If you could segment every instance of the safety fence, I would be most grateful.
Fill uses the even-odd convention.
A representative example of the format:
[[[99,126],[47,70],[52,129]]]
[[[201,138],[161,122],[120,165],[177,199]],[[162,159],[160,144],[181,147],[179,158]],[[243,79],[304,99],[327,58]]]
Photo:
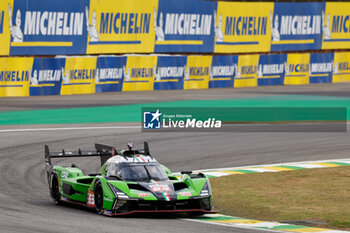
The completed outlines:
[[[0,96],[22,96],[55,95],[87,94],[103,92],[118,91],[203,89],[212,88],[239,87],[250,87],[268,85],[294,85],[314,83],[333,83],[350,81],[350,52],[338,52],[334,53],[301,53],[258,55],[191,55],[187,56],[177,55],[135,55],[113,56],[58,56],[54,58],[12,57],[0,58]]]
[[[63,55],[146,53],[249,53],[285,51],[297,51],[329,49],[348,49],[350,45],[350,3],[344,2],[307,2],[302,3],[270,2],[235,2],[192,0],[74,0],[0,0],[0,55],[4,56]]]

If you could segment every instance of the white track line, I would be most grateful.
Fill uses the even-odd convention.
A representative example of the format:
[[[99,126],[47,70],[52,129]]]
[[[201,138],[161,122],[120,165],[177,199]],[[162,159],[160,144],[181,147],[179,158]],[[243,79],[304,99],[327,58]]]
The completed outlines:
[[[249,168],[250,171],[252,168],[262,168],[266,167],[283,166],[293,165],[296,166],[305,167],[310,166],[305,164],[319,163],[326,162],[345,162],[350,163],[350,159],[349,158],[345,158],[343,159],[337,159],[319,160],[305,161],[297,162],[293,162],[279,163],[271,164],[255,165],[251,165],[232,167],[223,168],[209,169],[204,169],[194,171],[196,172],[209,172],[213,171],[215,172],[220,171],[233,170]],[[311,166],[314,168],[322,167],[324,166],[317,165],[309,165]]]
[[[279,232],[279,233],[283,232],[285,233],[287,231],[282,231],[270,229],[260,228],[256,228],[248,226],[241,225],[235,224],[231,224],[215,222],[205,221],[193,219],[191,219],[185,218],[187,219],[182,219],[182,220],[194,222],[209,224],[211,224],[223,226],[234,228],[248,229],[253,231],[274,232]],[[321,233],[323,233],[322,231]]]
[[[53,128],[33,128],[25,129],[27,128],[17,129],[8,129],[0,130],[0,133],[13,132],[22,132],[41,131],[48,131],[67,130],[84,130],[103,129],[141,129],[141,126],[102,126],[100,127],[71,127]]]

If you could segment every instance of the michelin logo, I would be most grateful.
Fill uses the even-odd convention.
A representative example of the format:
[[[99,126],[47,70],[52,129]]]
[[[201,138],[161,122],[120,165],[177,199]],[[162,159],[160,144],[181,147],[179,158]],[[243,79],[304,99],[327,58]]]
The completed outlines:
[[[10,4],[8,5],[9,19],[9,24],[11,36],[13,38],[13,42],[23,42],[23,34],[20,27],[21,25],[21,14],[20,10],[17,10],[15,23],[17,24],[13,25],[12,22],[12,9]]]
[[[331,39],[330,24],[330,16],[328,13],[326,25],[325,24],[325,14],[323,10],[322,12],[322,24],[324,39],[327,40]]]
[[[108,80],[118,80],[122,79],[123,75],[124,68],[98,68],[96,69],[96,73],[95,82],[97,83],[102,82]]]
[[[214,20],[215,32],[216,42],[223,42],[224,40],[224,36],[222,30],[222,25],[223,27],[222,22],[222,15],[220,14],[218,23],[218,25],[216,21],[217,15],[216,11],[214,11]]]
[[[156,112],[144,112],[143,115],[143,128],[146,129],[160,129],[161,127],[161,117],[162,113],[159,112],[159,110],[158,108]]]
[[[38,75],[38,71],[35,69],[34,68],[33,75],[30,76],[30,81],[31,85],[38,85],[40,81],[41,82],[49,82],[60,81],[61,71],[62,70],[53,70],[49,69],[45,70],[39,70],[39,74]],[[31,74],[32,72],[33,71],[29,71],[29,74]]]
[[[279,41],[280,39],[280,34],[278,30],[279,22],[278,15],[275,16],[275,20],[273,22],[273,15],[271,11],[270,14],[270,27],[272,39],[272,41]]]
[[[274,17],[272,12],[270,12],[270,25],[272,41],[279,41],[281,35],[312,35],[321,34],[321,29],[326,37],[330,37],[329,28],[329,23],[327,19],[327,26],[324,26],[324,13],[322,15],[283,15],[279,17],[277,14]]]
[[[25,14],[24,28],[24,32],[22,32],[21,25],[22,24],[21,11],[18,9],[16,13],[15,24],[14,26],[12,22],[13,10],[10,4],[8,5],[9,19],[9,24],[11,35],[13,39],[13,42],[23,42],[23,35],[61,35],[65,36],[76,35],[83,35],[83,22],[84,18],[82,12],[70,12],[34,11],[26,11]]]
[[[329,63],[311,63],[311,68],[309,70],[310,76],[313,73],[327,73],[332,72],[333,67],[333,63],[331,62],[327,62]]]
[[[162,27],[163,29],[163,13],[161,12],[159,16],[159,25],[158,27],[157,20],[157,12],[155,8],[154,9],[154,28],[156,36],[156,40],[159,41],[164,41],[165,38],[164,33]]]
[[[89,24],[89,11],[87,7],[85,8],[86,20],[86,25],[89,37],[90,37],[90,41],[95,42],[99,41],[99,36],[98,32],[96,28],[97,21],[96,16],[96,11],[93,11],[92,20],[92,25]]]
[[[285,64],[263,64],[265,65],[260,64],[257,73],[259,78],[263,77],[265,73],[266,74],[281,74],[283,73],[285,68]]]
[[[176,35],[210,35],[211,31],[212,15],[206,14],[188,14],[180,13],[182,14],[174,13],[167,13],[165,17],[165,27],[163,32],[163,14],[164,13],[160,12],[159,17],[159,27],[156,20],[157,17],[155,9],[154,12],[155,22],[154,24],[156,32],[157,40],[160,41],[165,39],[163,34]]]

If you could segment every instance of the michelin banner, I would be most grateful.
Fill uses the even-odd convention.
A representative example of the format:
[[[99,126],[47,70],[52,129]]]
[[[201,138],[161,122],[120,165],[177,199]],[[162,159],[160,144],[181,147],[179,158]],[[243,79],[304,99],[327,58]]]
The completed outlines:
[[[213,51],[214,34],[213,35],[214,22],[213,13],[216,9],[217,2],[213,1],[191,0],[159,0],[158,5],[158,9],[154,14],[155,45],[154,52],[192,52],[196,53],[211,52]]]
[[[288,54],[287,59],[287,61],[285,67],[285,74],[284,85],[302,85],[309,84],[309,78],[310,58],[310,54],[306,53],[302,54]]]
[[[223,55],[221,56],[214,56],[213,55],[210,69],[209,88],[218,88],[233,87],[234,85],[234,78],[236,73],[238,61],[238,56],[235,56]]]
[[[127,59],[126,66],[124,70],[124,78],[122,91],[146,91],[153,90],[155,75],[157,64],[157,56],[129,56]]]
[[[270,29],[270,14],[273,10],[274,3],[250,3],[228,2],[219,2],[218,4],[217,11],[214,11],[215,43],[214,53],[221,53],[246,52],[258,52],[256,51],[265,52],[270,51],[270,40],[271,36]]]
[[[350,3],[324,2],[238,2],[194,0],[122,0],[118,1],[108,0],[63,0],[59,1],[51,0],[0,0],[0,56],[67,55],[141,53],[218,53],[222,54],[235,53],[319,50],[324,49],[348,49],[350,44]]]
[[[66,0],[62,0],[58,1],[52,0],[15,0],[13,4],[9,3],[7,7],[8,26],[5,30],[10,32],[10,37],[8,43],[10,46],[10,55],[47,55],[70,54],[85,54],[85,47],[87,36],[85,10],[89,5],[89,0],[83,0],[76,1]]]
[[[274,3],[274,11],[270,13],[271,47],[271,51],[282,51],[305,50],[319,50],[322,46],[322,37],[325,32],[322,26],[324,21],[322,16],[325,10],[325,3],[287,3]]]
[[[62,77],[64,73],[66,58],[34,58],[32,69],[30,71],[30,96],[51,95],[60,95],[61,91],[61,85]]]
[[[257,85],[257,75],[259,60],[259,55],[240,55],[238,58],[238,62],[236,74],[235,76],[234,87],[256,87]]]
[[[187,63],[185,71],[184,84],[184,90],[189,89],[208,89],[209,87],[209,80],[211,63],[212,57],[210,56],[188,56],[187,59]]]
[[[33,62],[33,58],[0,58],[0,97],[9,96],[29,96],[30,79]]]
[[[86,54],[117,53],[126,53],[130,52],[141,53],[149,53],[153,52],[155,33],[155,25],[157,9],[157,0],[126,0],[122,1],[102,0],[90,0],[90,7],[85,9],[87,34],[88,34]]]
[[[187,60],[187,56],[159,56],[157,62],[157,66],[154,73],[155,78],[154,83],[154,90],[180,90],[184,89],[184,79],[186,68]]]
[[[257,72],[258,86],[273,85],[283,85],[284,81],[286,64],[287,56],[287,54],[276,54],[272,55],[260,55],[259,62],[258,70]]]
[[[333,71],[333,83],[350,82],[350,52],[337,52],[334,54]]]
[[[322,44],[322,49],[346,49],[350,48],[350,3],[348,2],[335,3],[327,2],[326,4],[326,8],[325,12],[322,12],[322,25],[324,33]]]
[[[62,72],[61,91],[61,95],[85,94],[91,94],[95,93],[95,85],[96,69],[97,57],[67,57],[65,63],[65,68]]]
[[[127,57],[125,56],[118,57],[114,56],[97,56],[96,72],[95,81],[96,89],[96,93],[105,92],[122,91],[123,82],[126,72],[126,63]]]
[[[0,97],[7,96],[27,96],[58,95],[91,94],[105,92],[128,91],[177,90],[240,87],[251,87],[271,85],[302,85],[316,83],[331,83],[350,82],[350,52],[337,52],[335,53],[302,53],[280,54],[228,55],[204,55],[193,56],[163,55],[159,56],[153,55],[105,56],[73,57],[59,56],[55,58],[5,57],[0,58]]]

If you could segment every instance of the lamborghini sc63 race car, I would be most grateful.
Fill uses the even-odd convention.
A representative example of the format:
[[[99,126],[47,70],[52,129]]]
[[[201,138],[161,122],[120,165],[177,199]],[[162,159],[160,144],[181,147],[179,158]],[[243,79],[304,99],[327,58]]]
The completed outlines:
[[[98,214],[102,214],[110,216],[127,214],[139,212],[185,212],[190,214],[199,215],[205,213],[216,213],[212,210],[211,189],[208,177],[204,174],[200,173],[195,174],[189,171],[183,171],[180,178],[172,174],[169,169],[158,163],[151,155],[146,141],[142,150],[134,150],[132,144],[128,144],[128,150],[116,150],[114,147],[100,144],[95,144],[96,151],[84,151],[68,152],[63,150],[60,152],[50,152],[47,144],[45,147],[45,157],[50,195],[56,204],[63,202],[74,203],[94,208]],[[93,173],[86,175],[73,163],[71,167],[53,166],[51,161],[53,158],[76,157],[89,157],[92,156],[98,156],[101,160],[101,168],[99,173]]]

